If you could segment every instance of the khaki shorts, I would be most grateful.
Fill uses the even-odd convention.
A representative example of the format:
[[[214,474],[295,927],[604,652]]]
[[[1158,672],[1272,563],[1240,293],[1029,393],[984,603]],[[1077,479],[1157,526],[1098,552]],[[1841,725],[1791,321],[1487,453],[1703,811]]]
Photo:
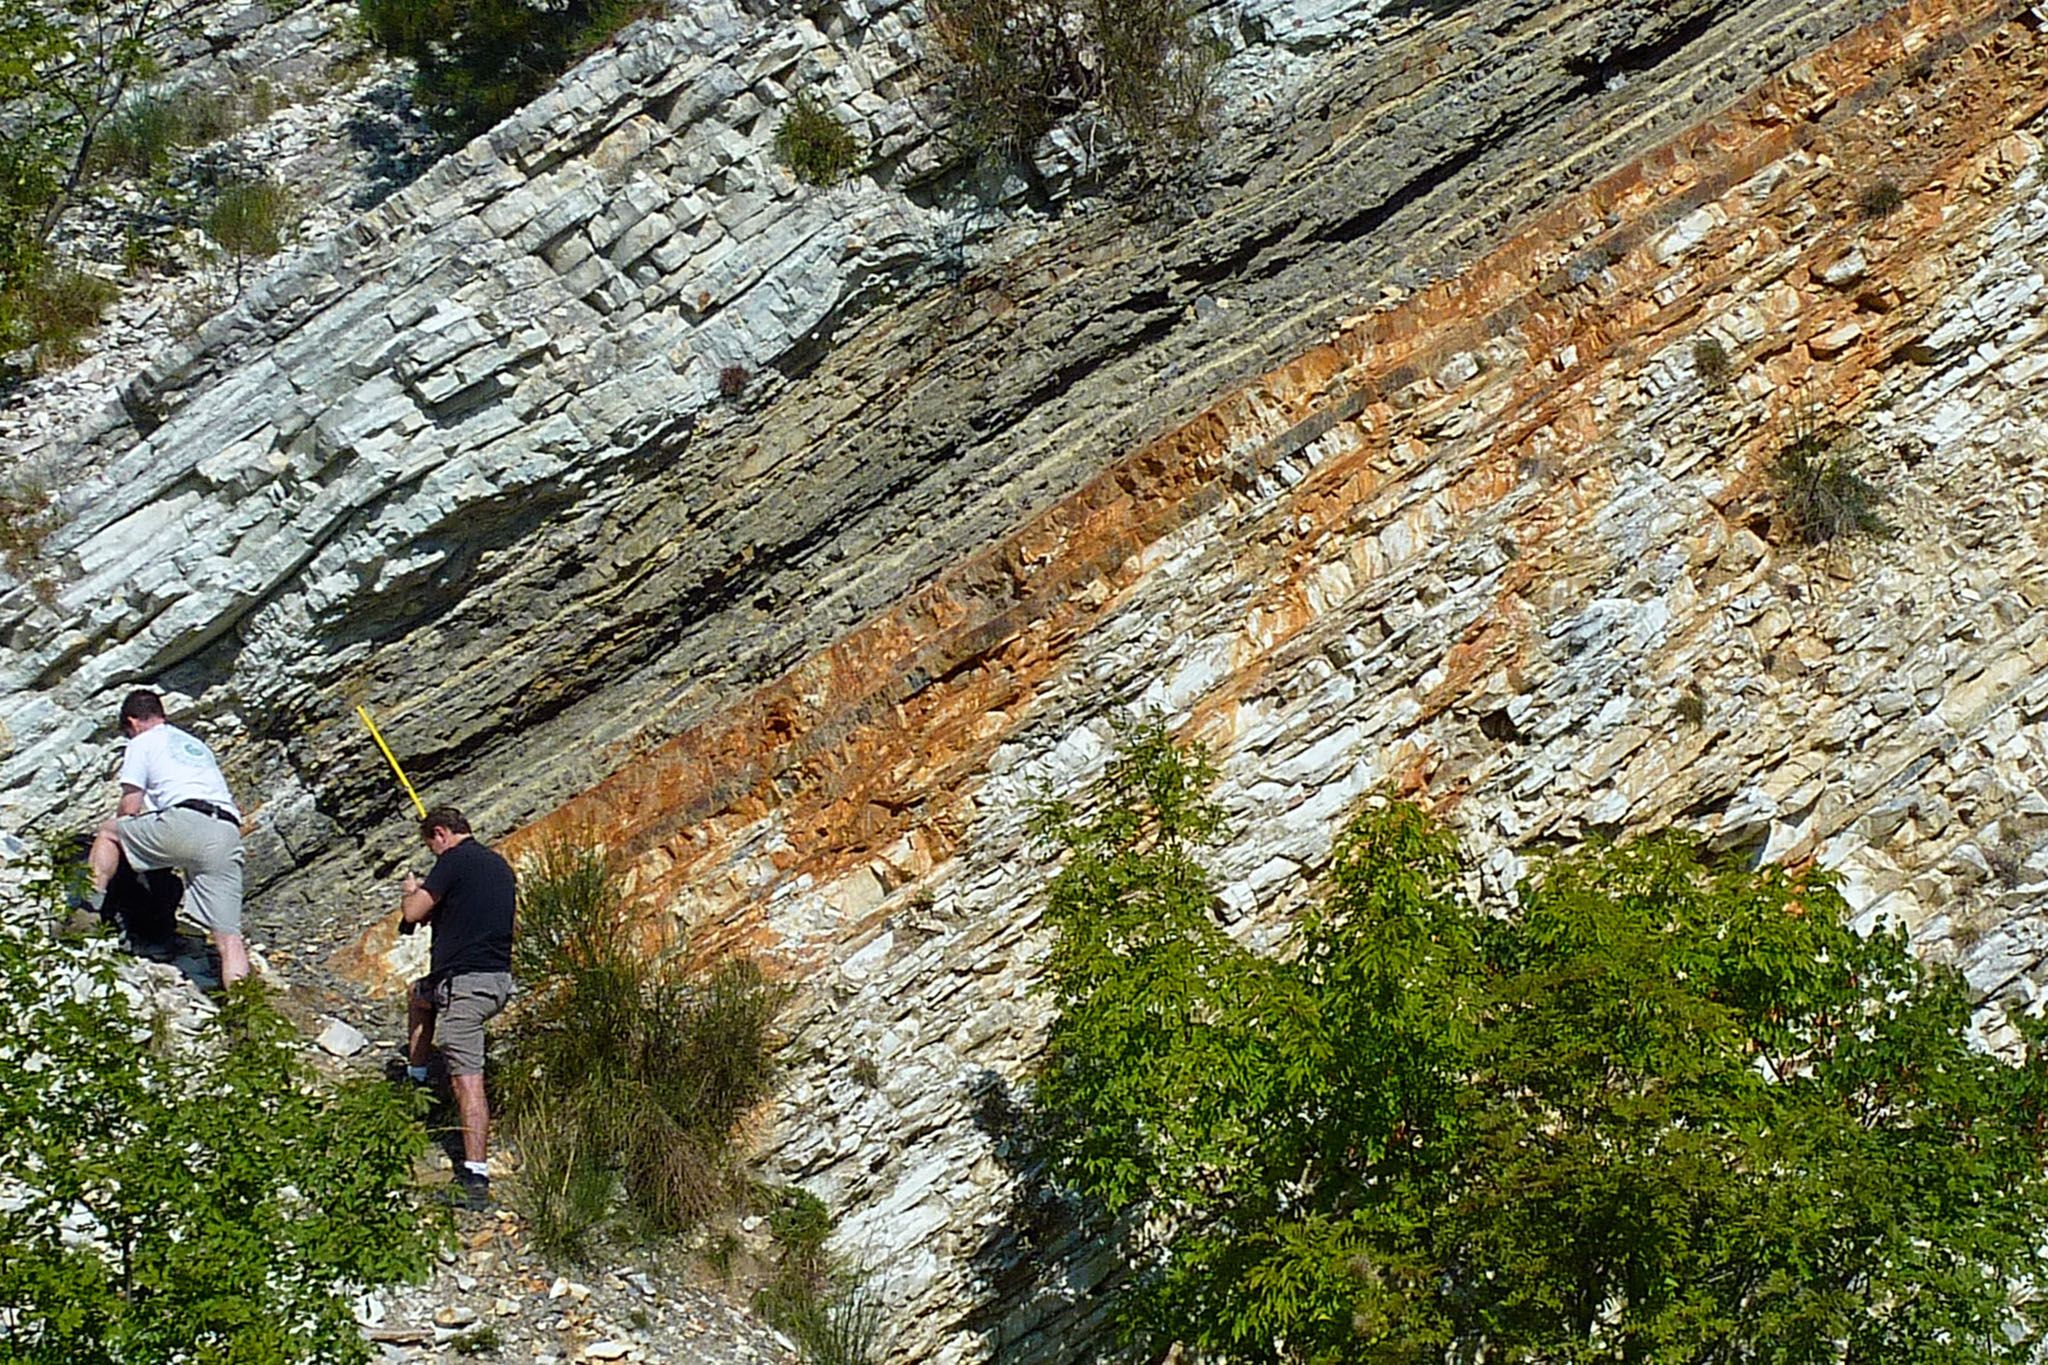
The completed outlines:
[[[139,872],[172,869],[182,874],[186,882],[185,911],[197,924],[216,934],[241,935],[244,856],[239,828],[221,819],[194,810],[174,808],[115,819],[115,832],[130,864]]]
[[[422,978],[412,983],[413,998],[435,1013],[435,1039],[451,1076],[481,1075],[484,1070],[485,1050],[484,1023],[503,1009],[513,993],[514,983],[510,973],[464,973],[440,979]]]

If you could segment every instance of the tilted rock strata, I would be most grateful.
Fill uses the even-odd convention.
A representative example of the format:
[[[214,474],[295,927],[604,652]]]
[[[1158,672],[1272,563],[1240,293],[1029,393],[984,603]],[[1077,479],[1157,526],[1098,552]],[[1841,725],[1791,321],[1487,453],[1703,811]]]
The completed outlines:
[[[885,1281],[906,1360],[1054,1357],[1098,1308],[1085,1292],[1107,1269],[1084,1250],[1040,1280],[1005,1210],[1011,1182],[980,1115],[1030,1065],[1045,1013],[1030,987],[1042,947],[1036,899],[1047,872],[1022,835],[1033,793],[1074,790],[1101,770],[1113,706],[1156,707],[1216,750],[1241,836],[1216,862],[1238,933],[1273,942],[1349,809],[1376,786],[1417,792],[1454,818],[1488,883],[1511,884],[1532,845],[1682,822],[1763,856],[1839,867],[1863,921],[1898,917],[1995,999],[2030,999],[2043,950],[2030,913],[2047,889],[2047,598],[2039,515],[2048,484],[2035,388],[2047,368],[2048,187],[2041,160],[2048,53],[2038,32],[1992,9],[1924,6],[1856,33],[1555,209],[1454,278],[1365,317],[1120,463],[929,587],[526,831],[523,840],[593,832],[633,855],[640,893],[684,922],[700,950],[739,945],[780,955],[803,975],[810,1059],[779,1111],[770,1160],[850,1214],[841,1236]],[[1865,468],[1894,494],[1895,538],[1810,551],[1780,548],[1763,472],[1805,404],[1860,431]],[[1694,375],[1693,342],[1720,338],[1738,369],[1725,393]],[[1881,217],[1858,206],[1879,179],[1896,182],[1904,202]]]
[[[1683,819],[1776,857],[1818,855],[1848,871],[1855,903],[1946,937],[1987,991],[2028,991],[2040,758],[2039,464],[2030,388],[2041,366],[2040,36],[1989,7],[1921,5],[1818,51],[1871,9],[1476,7],[1286,56],[1314,68],[1268,131],[1234,131],[1193,221],[1133,227],[1111,209],[1081,215],[953,286],[876,310],[822,357],[794,330],[758,406],[719,407],[707,368],[638,349],[671,315],[575,301],[529,217],[496,236],[485,216],[532,174],[574,180],[604,138],[717,62],[638,68],[634,46],[372,217],[315,273],[275,279],[96,437],[113,484],[79,492],[65,550],[88,575],[49,617],[14,599],[5,777],[21,815],[88,808],[101,773],[79,745],[129,675],[153,670],[191,691],[260,807],[258,924],[315,940],[362,909],[363,873],[408,844],[383,772],[346,713],[355,694],[375,703],[430,795],[462,798],[494,829],[590,786],[521,836],[594,832],[629,852],[654,919],[673,914],[703,951],[748,944],[804,974],[812,1047],[775,1124],[771,1160],[850,1213],[842,1244],[878,1267],[906,1359],[1043,1356],[1091,1314],[1088,1261],[1039,1298],[1004,1217],[1009,1181],[977,1115],[1036,1050],[1037,865],[1021,837],[1025,801],[1099,772],[1114,704],[1156,705],[1218,749],[1244,838],[1217,865],[1241,932],[1270,942],[1352,802],[1381,781],[1423,793],[1456,818],[1490,879],[1507,881],[1532,842]],[[1761,474],[1800,395],[1862,428],[1901,535],[1811,555],[1774,550]],[[1708,392],[1690,371],[1693,340],[1721,336],[1741,369],[1731,393]],[[838,233],[857,204],[928,223],[918,203],[865,186],[809,231]],[[1880,176],[1898,181],[1902,207],[1866,220],[1855,201]],[[611,201],[561,209],[585,235]],[[349,963],[378,972],[381,931]],[[1798,58],[1732,108],[1760,69]],[[690,19],[645,41],[686,47]],[[814,211],[792,191],[777,223]]]
[[[893,100],[912,108],[902,15],[882,6],[828,38],[808,18],[762,21],[713,5],[642,30],[340,235],[253,286],[237,309],[137,381],[72,459],[67,524],[51,547],[68,578],[50,609],[22,588],[8,595],[1,779],[13,820],[80,818],[103,802],[105,716],[123,685],[146,678],[182,691],[257,811],[251,842],[257,932],[319,944],[362,916],[369,879],[412,851],[395,791],[351,715],[367,699],[429,794],[463,801],[492,829],[530,817],[711,715],[1077,487],[1122,453],[1394,287],[1398,293],[1479,247],[1503,222],[1721,104],[1769,67],[1876,11],[1873,3],[1723,6],[1480,5],[1447,15],[1270,7],[1232,66],[1233,114],[1184,222],[1099,207],[1055,222],[974,228],[944,196],[901,190],[930,134],[890,143]],[[824,194],[799,189],[766,158],[783,84],[828,68],[880,155],[880,175]],[[995,233],[967,276],[893,303],[887,286],[929,283],[954,237]],[[719,372],[750,369],[750,398],[723,403]]]

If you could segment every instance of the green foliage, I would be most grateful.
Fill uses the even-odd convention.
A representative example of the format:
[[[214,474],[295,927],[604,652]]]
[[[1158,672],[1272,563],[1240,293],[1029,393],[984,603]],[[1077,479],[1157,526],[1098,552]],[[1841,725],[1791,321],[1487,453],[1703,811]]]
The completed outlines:
[[[1198,141],[1206,130],[1216,52],[1195,33],[1196,6],[1183,0],[934,0],[928,7],[942,88],[963,139],[970,147],[1022,153],[1064,118],[1091,110],[1099,113],[1116,135],[1141,148],[1179,148]]]
[[[69,950],[50,942],[11,909],[0,931],[0,1005],[10,1024],[0,1040],[0,1170],[7,1172],[8,1198],[0,1204],[0,1318],[11,1325],[0,1359],[25,1362],[239,1361],[326,1362],[367,1360],[370,1351],[354,1327],[342,1286],[418,1276],[429,1266],[439,1224],[416,1204],[411,1170],[426,1141],[411,1100],[375,1083],[319,1085],[305,1072],[295,1031],[253,984],[235,988],[193,1048],[179,1049],[160,1039],[117,987],[111,953],[102,943]],[[52,989],[75,971],[83,985]]]
[[[1728,384],[1735,372],[1733,361],[1726,348],[1716,337],[1704,336],[1694,341],[1691,354],[1694,370],[1702,384],[1710,388],[1722,388]]]
[[[100,171],[147,179],[160,173],[175,151],[215,142],[233,133],[241,122],[234,100],[217,92],[190,90],[174,92],[149,92],[125,104],[105,121],[95,141],[91,163]]]
[[[773,1276],[755,1295],[755,1311],[795,1341],[805,1365],[866,1365],[880,1358],[884,1323],[883,1304],[871,1289],[866,1271],[834,1265],[825,1248],[836,1222],[821,1199],[795,1186],[776,1190],[768,1221],[779,1254]]]
[[[1770,472],[1784,523],[1794,539],[1810,547],[1857,535],[1887,537],[1892,529],[1876,509],[1890,500],[1885,492],[1862,476],[1849,449],[1846,433],[1837,425],[1821,423],[1811,409],[1800,407],[1792,412],[1790,437],[1772,464]]]
[[[859,145],[851,131],[843,124],[824,101],[810,91],[799,91],[791,97],[774,137],[775,154],[801,181],[814,186],[829,187],[842,179],[858,165]]]
[[[526,1162],[518,1197],[538,1243],[553,1251],[585,1256],[596,1236],[613,1229],[666,1234],[688,1231],[742,1199],[747,1184],[734,1134],[745,1115],[769,1093],[777,1076],[774,1023],[787,996],[748,961],[730,960],[693,972],[675,956],[642,953],[616,867],[602,851],[568,842],[550,844],[522,869],[521,933],[515,941],[516,967],[526,991],[502,1074],[506,1122],[522,1145]]]
[[[437,129],[447,136],[464,138],[481,133],[538,95],[561,73],[633,20],[662,10],[644,0],[564,0],[558,4],[529,3],[525,0],[357,0],[369,39],[386,52],[416,63],[413,97]]]
[[[503,1335],[494,1324],[484,1323],[455,1338],[451,1345],[457,1354],[468,1357],[498,1354],[505,1346]]]
[[[265,179],[231,184],[223,188],[203,224],[208,235],[238,263],[251,258],[269,257],[279,251],[291,226],[291,201],[287,192],[275,181]]]
[[[2048,1271],[2048,1188],[2043,1178],[2048,1062],[2041,1021],[2023,1020],[2024,1062],[2009,1066],[1969,1044],[1970,994],[1955,973],[1920,963],[1901,933],[1855,934],[1826,875],[1726,864],[1674,834],[1552,859],[1502,908],[1468,901],[1451,835],[1416,806],[1386,801],[1356,818],[1337,843],[1322,904],[1301,919],[1294,948],[1272,959],[1239,947],[1215,924],[1213,892],[1193,857],[1221,828],[1202,794],[1206,766],[1145,726],[1131,736],[1092,815],[1051,807],[1041,828],[1069,857],[1047,898],[1054,944],[1045,986],[1059,1007],[1037,1093],[1060,1177],[1122,1218],[1134,1269],[1117,1297],[1118,1320],[1152,1347],[1178,1339],[1204,1359],[1302,1362],[1492,1360],[1539,1362],[2017,1362],[2035,1359],[2043,1312],[2025,1291]]]
[[[181,13],[154,0],[69,0],[59,5],[33,0],[0,0],[0,106],[9,113],[5,150],[0,152],[0,290],[12,290],[42,270],[51,234],[92,162],[96,140],[132,85],[155,69],[155,51]]]
[[[35,346],[35,368],[45,371],[58,368],[78,358],[82,338],[97,325],[105,309],[118,297],[118,288],[111,282],[81,270],[38,269],[0,290],[0,347]]]

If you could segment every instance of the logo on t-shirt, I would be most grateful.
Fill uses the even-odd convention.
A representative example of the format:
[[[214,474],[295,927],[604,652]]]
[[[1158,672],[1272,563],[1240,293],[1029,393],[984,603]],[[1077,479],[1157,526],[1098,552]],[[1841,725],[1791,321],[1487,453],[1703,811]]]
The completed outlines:
[[[194,762],[204,762],[209,756],[206,747],[198,740],[188,735],[179,735],[176,742],[179,753],[188,760]]]

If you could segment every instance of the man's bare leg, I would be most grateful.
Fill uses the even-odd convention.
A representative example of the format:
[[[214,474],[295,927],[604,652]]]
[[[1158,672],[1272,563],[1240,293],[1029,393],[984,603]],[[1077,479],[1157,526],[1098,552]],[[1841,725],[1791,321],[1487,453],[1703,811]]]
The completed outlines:
[[[102,896],[119,866],[123,855],[114,820],[110,819],[103,822],[95,834],[88,856],[92,890],[96,898]]]
[[[239,934],[216,933],[214,937],[221,961],[221,975],[223,987],[231,986],[249,975],[250,965],[244,937]]]
[[[429,1065],[436,1012],[430,1003],[422,1002],[416,993],[408,992],[408,1061],[414,1067],[424,1069]]]
[[[450,1076],[451,1082],[461,1121],[465,1161],[482,1164],[487,1159],[489,1116],[483,1075],[479,1074]]]

